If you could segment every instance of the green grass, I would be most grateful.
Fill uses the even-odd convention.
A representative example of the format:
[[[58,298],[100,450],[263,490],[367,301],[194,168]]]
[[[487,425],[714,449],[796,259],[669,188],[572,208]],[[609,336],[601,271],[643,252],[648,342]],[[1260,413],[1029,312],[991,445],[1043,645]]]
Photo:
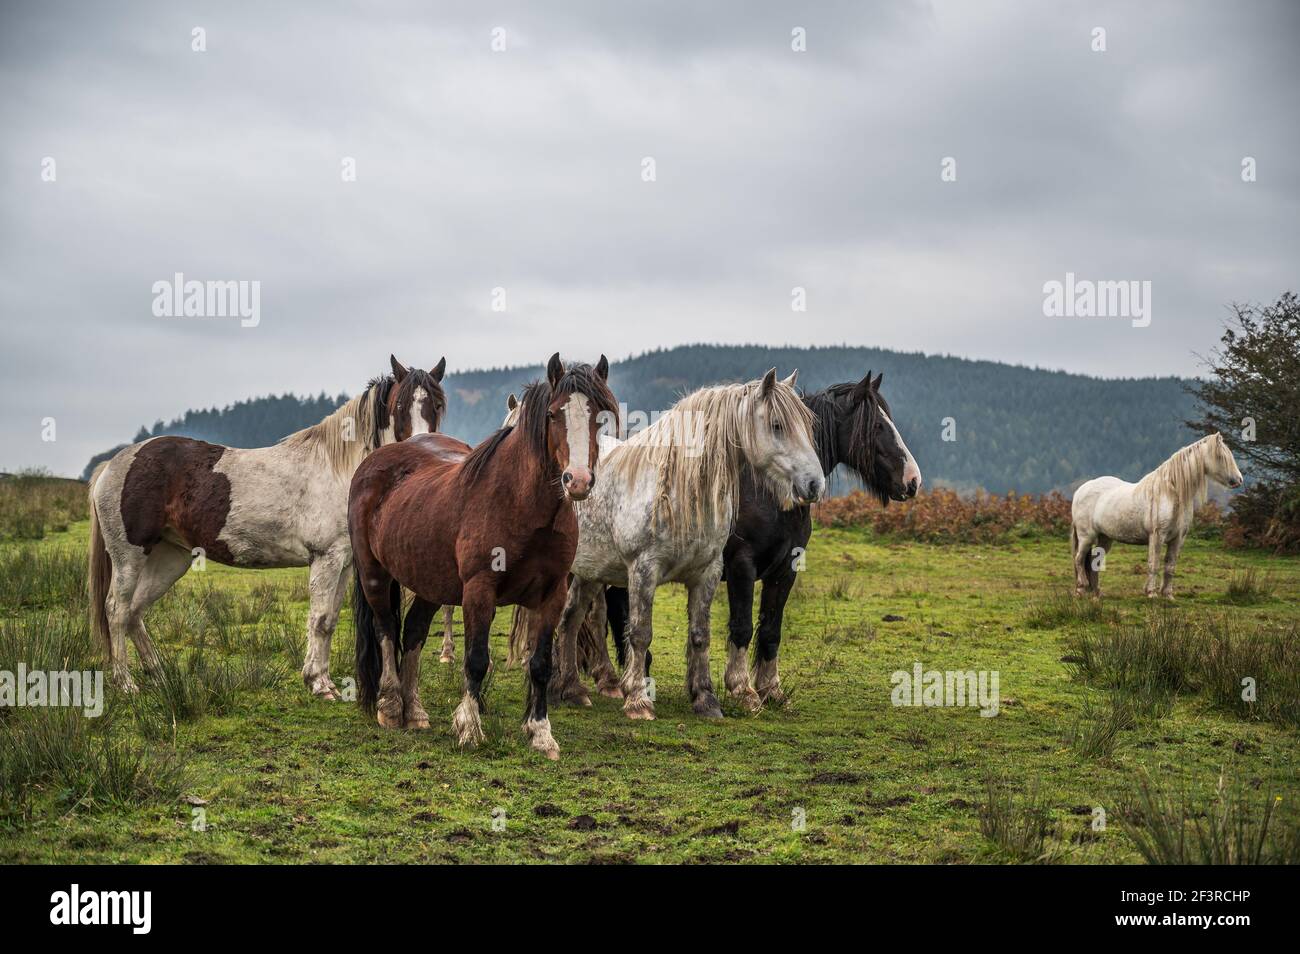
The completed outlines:
[[[90,727],[57,725],[67,714],[0,710],[0,727],[38,719],[71,736],[66,751],[91,753],[103,765],[87,780],[58,759],[42,764],[16,743],[7,752],[24,758],[24,792],[0,775],[0,862],[981,862],[1142,863],[1140,829],[1119,819],[1141,817],[1143,778],[1185,778],[1206,791],[1222,776],[1242,780],[1257,802],[1270,795],[1272,838],[1294,831],[1300,788],[1300,741],[1294,722],[1226,704],[1242,658],[1265,676],[1294,657],[1272,646],[1300,621],[1300,607],[1280,595],[1300,589],[1300,561],[1224,549],[1215,541],[1189,540],[1180,562],[1178,600],[1164,612],[1171,628],[1228,626],[1241,646],[1211,664],[1148,651],[1144,669],[1114,647],[1118,633],[1144,633],[1152,608],[1142,594],[1145,550],[1116,547],[1099,610],[1072,599],[1073,573],[1064,539],[1028,538],[997,546],[938,546],[879,539],[855,530],[815,532],[804,573],[787,608],[781,667],[789,703],[751,715],[724,698],[725,719],[714,724],[694,718],[684,694],[685,598],[681,586],[660,589],[655,618],[656,722],[631,722],[616,701],[595,695],[593,708],[551,710],[562,760],[551,764],[527,748],[520,729],[524,676],[504,666],[509,611],[498,612],[492,635],[493,672],[483,747],[460,752],[449,733],[460,678],[426,651],[421,694],[434,726],[426,733],[384,732],[348,704],[309,699],[297,676],[306,614],[306,570],[245,572],[217,566],[187,576],[147,618],[154,636],[173,662],[175,686],[148,686],[137,701],[110,698],[109,723]],[[85,602],[66,575],[54,586],[8,579],[38,554],[76,552],[87,531],[84,522],[33,544],[0,544],[0,592],[21,595],[0,605],[0,669],[13,669],[19,658],[76,660]],[[998,670],[1002,705],[997,717],[983,719],[974,708],[893,707],[891,674],[919,662],[928,670]],[[1276,597],[1238,604],[1226,598],[1230,580],[1251,571],[1269,580]],[[713,616],[713,675],[720,693],[726,653],[726,598],[720,589]],[[336,682],[351,674],[351,625],[346,609],[331,661]],[[191,812],[202,800],[207,830],[193,831]],[[1097,807],[1112,820],[1102,831],[1091,828]],[[1141,689],[1159,690],[1159,705],[1143,705]],[[93,790],[91,802],[80,801],[77,785]],[[1099,676],[1083,671],[1091,651]]]

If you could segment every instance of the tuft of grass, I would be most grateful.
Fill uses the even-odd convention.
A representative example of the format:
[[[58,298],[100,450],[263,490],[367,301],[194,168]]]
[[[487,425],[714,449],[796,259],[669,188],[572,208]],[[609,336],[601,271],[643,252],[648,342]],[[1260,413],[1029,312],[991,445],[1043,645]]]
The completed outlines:
[[[97,810],[109,807],[125,807],[153,801],[166,801],[180,797],[185,765],[174,749],[142,742],[114,729],[112,710],[97,719],[86,718],[79,710],[63,708],[19,709],[0,722],[0,779],[0,816],[27,815],[35,797],[49,793],[63,810]]]
[[[1237,782],[1228,783],[1222,773],[1210,798],[1196,798],[1182,782],[1175,790],[1161,788],[1142,770],[1135,791],[1120,811],[1125,830],[1147,864],[1208,865],[1300,864],[1300,823],[1292,810],[1285,817],[1277,811],[1282,797],[1269,792],[1256,796]]]
[[[84,549],[64,546],[56,547],[26,544],[0,550],[0,606],[8,611],[39,608],[60,609],[84,615],[87,607],[86,581],[86,553]]]
[[[1166,610],[1156,610],[1139,625],[1104,630],[1074,632],[1066,642],[1076,676],[1091,684],[1120,691],[1140,713],[1161,713],[1178,694],[1205,690],[1215,703],[1246,718],[1300,726],[1300,626],[1248,629],[1230,616],[1199,623]]]
[[[131,702],[138,726],[145,738],[158,739],[172,735],[178,723],[195,721],[207,715],[223,715],[233,710],[240,694],[281,685],[289,674],[288,666],[281,660],[260,651],[235,658],[212,658],[205,645],[201,644],[187,653],[173,654],[160,649],[161,670],[144,684],[141,691]]]
[[[1138,717],[1132,701],[1118,693],[1111,693],[1106,703],[1099,707],[1088,702],[1075,723],[1068,741],[1076,754],[1085,759],[1111,758],[1121,732],[1133,728]]]
[[[978,807],[979,826],[982,835],[991,843],[997,854],[1008,860],[1021,863],[1052,863],[1060,858],[1060,852],[1047,846],[1053,827],[1048,807],[1036,784],[1027,791],[1023,800],[1017,799],[1007,781],[990,773],[986,776],[984,796]]]
[[[1043,600],[1030,603],[1025,621],[1027,627],[1033,629],[1046,629],[1065,628],[1083,625],[1109,624],[1118,622],[1119,614],[1099,600],[1057,593]]]
[[[1221,620],[1211,626],[1206,653],[1199,661],[1203,688],[1217,704],[1243,718],[1300,727],[1300,626],[1238,629],[1229,620]]]
[[[20,662],[25,663],[29,670],[81,670],[99,668],[97,649],[92,640],[86,614],[80,613],[73,615],[57,612],[26,614],[9,618],[0,618],[0,669],[14,668]]]
[[[823,592],[826,598],[835,601],[849,601],[859,599],[862,593],[861,583],[849,574],[843,574],[833,577],[825,586]]]
[[[1265,575],[1260,573],[1252,566],[1231,575],[1224,597],[1225,601],[1234,605],[1247,606],[1267,602],[1273,598],[1274,586],[1271,580]]]

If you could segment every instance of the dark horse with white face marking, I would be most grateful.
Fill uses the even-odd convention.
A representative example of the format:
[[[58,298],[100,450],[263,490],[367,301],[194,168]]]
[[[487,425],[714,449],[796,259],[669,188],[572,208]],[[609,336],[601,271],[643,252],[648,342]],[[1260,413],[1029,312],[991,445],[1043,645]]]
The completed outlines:
[[[729,601],[728,662],[724,679],[727,690],[753,710],[767,700],[782,699],[777,661],[784,609],[812,532],[811,508],[803,505],[786,510],[747,472],[742,483],[739,512],[722,557]],[[859,383],[840,383],[802,398],[815,417],[814,437],[817,453],[827,479],[841,463],[851,470],[882,503],[914,497],[921,484],[921,472],[893,422],[889,405],[879,391],[883,374],[872,380],[870,371]],[[623,632],[627,617],[627,591],[611,587],[606,594],[606,610],[621,667],[624,658]],[[583,644],[593,675],[602,679],[608,663],[600,636]],[[752,680],[747,657],[754,631],[753,618],[754,587],[760,581],[762,588]]]
[[[90,484],[90,610],[92,629],[106,646],[115,685],[134,690],[127,662],[126,637],[130,635],[146,669],[156,673],[160,662],[142,621],[145,613],[200,558],[233,566],[253,568],[310,566],[310,605],[303,679],[311,693],[329,699],[339,698],[328,671],[331,639],[337,620],[351,558],[346,519],[348,486],[356,467],[374,448],[437,428],[447,406],[441,384],[445,358],[429,372],[406,368],[390,356],[393,375],[374,378],[363,392],[318,423],[265,448],[239,449],[178,436],[161,436],[124,448],[94,471]]]
[[[489,631],[497,605],[519,604],[533,610],[533,641],[524,727],[532,746],[554,760],[560,752],[550,730],[547,705],[552,635],[565,605],[568,573],[578,546],[578,526],[571,502],[586,498],[595,482],[598,432],[608,414],[617,415],[617,405],[606,383],[609,362],[565,367],[556,353],[547,365],[547,383],[533,383],[524,393],[519,425],[504,427],[473,450],[463,442],[436,433],[377,450],[356,471],[349,498],[348,520],[356,570],[356,655],[359,704],[385,727],[428,728],[428,716],[418,698],[419,656],[439,605],[462,605],[465,631],[464,696],[453,717],[453,727],[460,745],[481,741],[482,684],[489,667]],[[413,591],[415,598],[402,624],[399,585]]]
[[[777,659],[784,609],[812,532],[811,509],[807,506],[783,510],[751,479],[742,492],[739,516],[724,552],[724,573],[729,599],[728,662],[724,678],[726,689],[753,710],[767,700],[782,701]],[[895,425],[887,402],[879,392],[882,375],[872,380],[870,371],[859,383],[840,383],[802,398],[815,417],[815,444],[827,479],[840,463],[849,468],[882,503],[914,497],[922,483],[920,471]],[[762,584],[752,685],[747,656],[754,630],[752,613],[755,582]]]

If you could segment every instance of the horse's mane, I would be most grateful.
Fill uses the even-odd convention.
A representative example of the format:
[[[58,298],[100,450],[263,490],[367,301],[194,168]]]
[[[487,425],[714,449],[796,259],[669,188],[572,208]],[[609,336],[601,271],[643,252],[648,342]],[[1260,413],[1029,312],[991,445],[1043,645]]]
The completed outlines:
[[[379,446],[383,430],[388,426],[387,399],[393,384],[392,376],[374,378],[362,393],[352,398],[318,423],[293,433],[282,439],[280,444],[303,447],[317,451],[337,475],[350,476],[369,453]]]
[[[843,463],[855,473],[866,489],[885,506],[889,500],[889,490],[876,485],[874,443],[872,437],[881,412],[892,419],[892,413],[886,400],[872,388],[866,399],[849,410],[850,444],[843,459],[837,459],[835,452],[840,415],[857,384],[850,382],[831,385],[824,390],[803,396],[803,401],[814,417],[814,434],[816,450],[824,473],[833,476],[835,464]]]
[[[734,521],[739,501],[739,482],[746,449],[753,446],[755,416],[741,414],[747,398],[759,396],[761,381],[704,387],[684,397],[656,421],[610,451],[601,460],[601,468],[621,476],[629,485],[646,473],[654,472],[656,480],[655,521],[679,539],[694,527],[717,527]],[[812,445],[813,415],[790,385],[778,381],[767,395],[771,418],[792,434],[802,432]],[[768,487],[784,506],[791,506],[790,488]],[[689,448],[684,446],[687,433],[702,433],[701,445]]]
[[[1207,464],[1211,459],[1229,453],[1217,434],[1211,434],[1180,449],[1138,482],[1137,489],[1147,495],[1150,506],[1155,507],[1162,497],[1169,497],[1173,503],[1175,520],[1188,505],[1194,508],[1205,502],[1208,494]]]
[[[553,389],[539,381],[530,382],[524,390],[516,412],[516,423],[502,427],[473,449],[462,463],[461,476],[468,485],[475,482],[506,438],[516,429],[520,429],[528,448],[540,459],[545,458],[547,451],[547,409],[554,396],[566,397],[575,393],[585,395],[597,411],[612,414],[617,423],[618,406],[607,384],[589,364],[573,364],[568,367]]]

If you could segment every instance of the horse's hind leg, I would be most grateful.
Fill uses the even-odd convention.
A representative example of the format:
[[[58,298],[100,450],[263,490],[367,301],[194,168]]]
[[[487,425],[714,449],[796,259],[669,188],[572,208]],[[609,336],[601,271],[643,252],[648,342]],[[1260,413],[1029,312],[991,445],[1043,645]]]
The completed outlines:
[[[336,628],[351,564],[351,547],[345,540],[343,545],[334,547],[316,558],[310,566],[309,587],[310,604],[307,623],[307,645],[302,673],[302,678],[309,692],[324,699],[336,701],[341,697],[329,674],[329,661],[333,634]]]
[[[710,637],[710,611],[714,594],[721,575],[721,565],[719,561],[688,586],[688,607],[689,627],[687,647],[687,688],[694,712],[703,718],[722,718],[722,712],[712,686],[709,657]]]
[[[464,584],[462,608],[465,635],[464,692],[461,702],[453,715],[453,728],[459,745],[476,745],[484,739],[481,724],[481,714],[483,710],[482,683],[488,672],[490,661],[489,638],[490,628],[495,612],[495,581],[489,578],[496,574],[490,573],[485,577],[478,577]]]
[[[606,634],[607,612],[605,596],[601,586],[592,602],[591,606],[579,629],[579,652],[583,669],[592,677],[600,694],[612,698],[622,698],[622,693],[618,686],[618,678],[608,654]]]
[[[454,632],[453,628],[454,608],[450,605],[443,607],[444,630],[439,662],[449,664],[454,662]]]
[[[143,614],[184,575],[191,565],[191,555],[189,551],[164,541],[154,547],[146,560],[140,573],[131,599],[128,630],[142,663],[148,672],[156,676],[161,670],[161,662],[144,625]]]
[[[1076,583],[1075,594],[1080,595],[1094,588],[1093,572],[1091,568],[1093,538],[1089,535],[1079,533],[1077,527],[1072,526],[1071,534],[1072,552],[1072,559],[1075,571]]]
[[[416,596],[408,610],[403,625],[403,651],[399,670],[404,716],[403,726],[407,729],[421,730],[429,728],[429,718],[419,699],[418,688],[420,665],[420,655],[427,638],[431,623],[438,609],[437,605]]]
[[[782,633],[784,609],[796,578],[796,570],[787,566],[778,576],[764,580],[761,597],[754,668],[754,685],[759,698],[764,702],[782,703],[785,697],[781,689],[778,662],[779,647]]]
[[[128,545],[111,550],[112,576],[108,595],[105,602],[105,612],[108,624],[110,656],[113,684],[127,692],[137,692],[137,687],[130,674],[126,644],[127,635],[132,629],[131,612],[135,591],[148,557],[141,548]]]
[[[748,652],[753,635],[753,599],[755,580],[752,563],[746,556],[732,561],[727,570],[727,589],[729,608],[728,633],[728,660],[724,675],[724,685],[728,692],[739,700],[743,706],[751,711],[761,709],[761,700],[752,687],[749,667]]]
[[[583,706],[591,706],[590,697],[578,674],[577,657],[578,631],[593,599],[600,595],[600,584],[574,576],[567,588],[566,600],[560,615],[558,627],[559,639],[556,655],[559,664],[557,673],[551,678],[548,691],[551,702]]]

